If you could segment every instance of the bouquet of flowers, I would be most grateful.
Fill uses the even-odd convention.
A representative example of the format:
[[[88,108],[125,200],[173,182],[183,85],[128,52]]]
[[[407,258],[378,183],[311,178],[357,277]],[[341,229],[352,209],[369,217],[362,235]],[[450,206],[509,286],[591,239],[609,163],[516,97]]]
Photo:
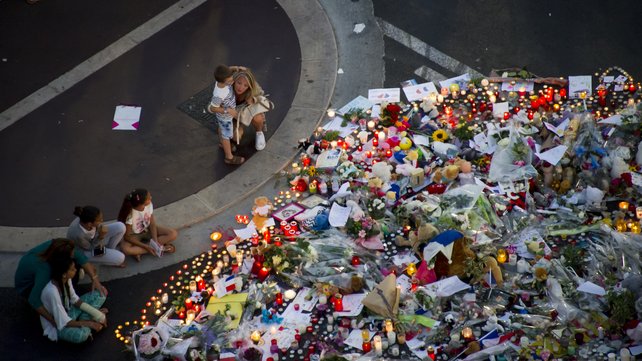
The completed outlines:
[[[342,163],[336,168],[337,175],[338,174],[340,179],[342,180],[346,180],[350,178],[357,178],[361,175],[361,171],[355,166],[353,162],[349,161],[346,161]]]
[[[355,243],[369,249],[383,249],[383,244],[379,238],[380,228],[376,221],[371,217],[364,217],[359,219],[349,218],[345,227],[347,233],[355,238]]]
[[[156,327],[151,327],[149,326],[134,332],[132,336],[135,356],[137,360],[154,361],[159,361],[163,359],[162,351],[167,343],[169,336],[166,330]]]
[[[377,198],[369,200],[368,199],[367,206],[368,215],[374,219],[380,219],[384,217],[385,213],[385,203],[380,198]]]
[[[400,114],[402,110],[401,106],[393,103],[388,104],[382,104],[381,107],[382,111],[381,112],[381,124],[385,127],[389,127],[395,125],[399,120]]]

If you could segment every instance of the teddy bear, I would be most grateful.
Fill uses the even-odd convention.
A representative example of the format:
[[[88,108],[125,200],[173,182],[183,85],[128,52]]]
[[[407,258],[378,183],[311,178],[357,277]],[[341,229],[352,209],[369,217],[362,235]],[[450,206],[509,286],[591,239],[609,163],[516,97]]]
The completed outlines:
[[[398,235],[395,241],[398,246],[411,246],[416,253],[420,256],[422,255],[419,251],[419,246],[428,241],[436,236],[440,232],[431,224],[427,223],[423,223],[415,231],[410,231],[408,235],[408,239],[406,239],[402,236]]]
[[[263,228],[264,224],[267,220],[271,213],[274,209],[272,204],[270,203],[268,198],[264,196],[259,197],[255,198],[254,205],[252,211],[253,218],[252,220],[255,225],[257,229]]]
[[[476,254],[469,248],[469,241],[462,237],[462,238],[455,240],[453,245],[453,249],[450,260],[440,252],[435,257],[435,271],[438,278],[447,277],[456,275],[461,278],[466,278],[466,264],[467,260],[476,258]]]
[[[382,183],[387,183],[391,180],[392,172],[392,166],[385,162],[378,162],[372,165],[372,169],[370,174],[370,178],[379,178]]]

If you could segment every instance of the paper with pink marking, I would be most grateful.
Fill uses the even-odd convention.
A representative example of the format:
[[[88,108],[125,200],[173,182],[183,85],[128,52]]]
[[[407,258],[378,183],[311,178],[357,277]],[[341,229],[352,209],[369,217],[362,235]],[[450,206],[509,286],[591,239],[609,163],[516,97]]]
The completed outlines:
[[[112,130],[138,130],[140,119],[142,107],[124,105],[120,105],[116,107],[116,108],[112,125]]]

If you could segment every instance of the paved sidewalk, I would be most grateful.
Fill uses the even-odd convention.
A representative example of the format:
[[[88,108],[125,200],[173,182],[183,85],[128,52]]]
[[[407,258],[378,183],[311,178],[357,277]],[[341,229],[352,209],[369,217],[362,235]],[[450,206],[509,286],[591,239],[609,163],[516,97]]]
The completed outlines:
[[[179,228],[180,233],[175,254],[156,259],[145,256],[140,264],[129,260],[126,269],[102,267],[99,272],[111,295],[106,306],[110,308],[110,327],[91,342],[81,345],[58,344],[50,342],[41,336],[37,321],[26,304],[18,299],[12,287],[15,268],[23,251],[45,239],[64,234],[66,228],[34,228],[0,227],[0,307],[4,312],[0,313],[0,322],[5,326],[0,337],[0,351],[10,352],[12,359],[77,360],[133,360],[131,353],[122,353],[122,345],[113,336],[113,326],[139,317],[138,306],[144,303],[159,284],[182,263],[207,250],[212,245],[208,235],[215,229],[227,229],[240,227],[233,222],[235,214],[249,214],[254,198],[260,195],[272,196],[287,187],[285,180],[278,176],[280,169],[288,167],[297,153],[297,139],[308,137],[325,118],[326,108],[342,106],[358,94],[367,95],[367,89],[383,86],[383,37],[374,19],[371,1],[347,2],[340,0],[278,0],[295,28],[301,50],[301,70],[300,81],[292,104],[280,126],[269,140],[265,150],[256,154],[245,164],[222,179],[191,196],[156,210],[159,222]],[[367,26],[360,35],[352,32],[355,23],[363,23]],[[6,251],[8,244],[14,245],[12,251]],[[342,75],[336,72],[342,68]]]
[[[159,222],[180,229],[178,252],[159,260],[145,260],[137,264],[130,261],[126,270],[103,267],[100,277],[105,280],[127,277],[178,262],[198,254],[209,247],[207,235],[212,228],[220,226],[229,227],[234,214],[248,212],[255,196],[270,193],[261,187],[274,181],[273,176],[281,169],[289,164],[296,151],[297,140],[308,136],[324,118],[325,110],[330,106],[344,104],[358,94],[366,94],[369,87],[380,87],[383,83],[383,63],[381,56],[383,49],[381,34],[374,20],[372,6],[367,2],[346,4],[340,1],[310,1],[303,4],[293,0],[280,2],[295,27],[301,48],[301,79],[292,105],[281,125],[270,140],[266,149],[250,158],[247,163],[224,178],[191,196],[156,210]],[[24,251],[45,240],[53,237],[64,236],[67,227],[12,227],[0,226],[0,287],[12,287],[15,268]],[[352,32],[355,23],[366,23],[366,30],[358,35]],[[336,39],[342,39],[339,44],[343,51],[339,57]],[[340,67],[344,72],[337,77],[337,71]],[[272,187],[273,192],[283,188],[283,184],[277,188]],[[364,62],[364,54],[369,61]],[[324,12],[334,15],[328,17]]]

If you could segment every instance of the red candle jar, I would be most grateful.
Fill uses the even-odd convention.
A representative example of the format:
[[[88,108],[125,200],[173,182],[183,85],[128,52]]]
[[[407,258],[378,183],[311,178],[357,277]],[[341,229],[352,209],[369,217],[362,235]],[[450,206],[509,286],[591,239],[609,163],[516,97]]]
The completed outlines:
[[[372,349],[372,345],[370,341],[364,341],[362,344],[362,349],[364,353],[367,353],[371,351]]]
[[[262,268],[258,271],[257,276],[259,281],[262,282],[266,279],[269,274],[269,269],[268,269],[265,267],[260,267]]]
[[[314,330],[313,326],[307,326],[306,328],[306,332],[310,334],[312,334]]]
[[[271,236],[269,230],[266,229],[263,233],[263,237],[265,241],[269,244],[270,244]]]
[[[306,156],[302,158],[302,163],[304,167],[308,167],[311,163],[311,161],[310,157]]]
[[[336,296],[334,303],[335,311],[340,312],[344,311],[343,310],[343,304],[342,297],[340,294]]]
[[[374,138],[373,139],[373,146],[376,147],[379,145],[378,138],[376,137]]]
[[[283,303],[283,296],[281,292],[278,292],[275,297],[275,301],[277,305],[282,305]]]
[[[361,264],[360,258],[356,255],[353,255],[351,261],[351,265],[353,266],[357,266]]]
[[[184,311],[182,311],[178,313],[179,320],[180,319],[185,319],[186,317],[186,315]]]
[[[191,298],[186,298],[184,303],[187,310],[188,309],[192,309],[193,307],[193,302]]]
[[[385,153],[386,157],[390,158],[390,156],[391,158],[393,154],[391,150],[389,148]]]

